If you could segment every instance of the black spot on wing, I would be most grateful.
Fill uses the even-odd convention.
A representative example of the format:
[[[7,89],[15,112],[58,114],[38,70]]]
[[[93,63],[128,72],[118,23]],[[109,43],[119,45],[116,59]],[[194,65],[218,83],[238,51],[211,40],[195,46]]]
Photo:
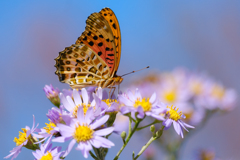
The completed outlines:
[[[94,44],[91,40],[89,43],[90,46],[93,46]]]
[[[114,22],[112,26],[115,30],[116,28],[116,26]]]
[[[94,36],[93,39],[96,40],[99,38],[96,36]]]
[[[98,36],[101,38],[103,38],[103,36],[101,35]]]
[[[90,36],[91,35],[91,31],[89,31],[87,35]]]
[[[102,52],[98,52],[98,55],[101,56],[102,54]]]
[[[101,42],[97,44],[99,45],[98,46],[100,47],[104,44]]]
[[[114,56],[114,54],[106,54],[109,56]]]
[[[106,58],[107,60],[114,61],[114,59]]]

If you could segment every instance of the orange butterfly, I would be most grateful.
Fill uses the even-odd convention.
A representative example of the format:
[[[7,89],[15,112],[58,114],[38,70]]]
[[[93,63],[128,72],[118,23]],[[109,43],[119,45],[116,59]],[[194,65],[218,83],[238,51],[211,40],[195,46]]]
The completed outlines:
[[[69,47],[66,47],[64,51],[59,52],[59,56],[55,59],[56,61],[55,67],[57,69],[55,73],[59,76],[59,80],[62,82],[67,83],[73,88],[81,88],[91,86],[96,86],[104,88],[106,87],[110,88],[121,83],[123,79],[121,76],[117,76],[116,73],[120,62],[121,50],[121,40],[120,29],[118,21],[113,11],[109,8],[104,8],[98,13],[94,13],[90,15],[86,21],[86,25],[85,30],[75,43]]]

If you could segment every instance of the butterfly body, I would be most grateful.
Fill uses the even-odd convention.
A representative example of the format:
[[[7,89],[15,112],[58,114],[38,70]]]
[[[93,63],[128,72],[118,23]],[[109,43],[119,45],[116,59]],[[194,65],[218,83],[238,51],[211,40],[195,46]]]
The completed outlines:
[[[55,66],[57,69],[55,73],[59,76],[59,80],[62,82],[67,83],[73,88],[81,88],[91,86],[98,86],[104,88],[108,87],[110,88],[121,83],[123,79],[122,77],[116,75],[117,70],[119,65],[121,52],[121,38],[119,25],[116,17],[112,10],[108,8],[104,8],[98,13],[94,13],[90,15],[86,21],[86,26],[85,30],[76,42],[76,43],[69,47],[66,47],[64,51],[59,52],[59,56],[55,59],[57,64]]]

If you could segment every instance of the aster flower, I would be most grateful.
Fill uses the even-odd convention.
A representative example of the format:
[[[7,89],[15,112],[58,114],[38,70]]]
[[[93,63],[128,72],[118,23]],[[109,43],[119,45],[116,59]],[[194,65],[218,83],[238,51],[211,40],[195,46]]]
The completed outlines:
[[[162,123],[165,127],[164,129],[166,130],[170,128],[172,123],[173,123],[174,128],[178,135],[180,135],[183,139],[184,135],[183,137],[183,131],[182,127],[183,128],[188,132],[188,129],[187,131],[186,127],[190,128],[194,128],[194,127],[185,123],[180,119],[185,118],[185,117],[182,113],[182,112],[177,113],[178,109],[177,110],[175,106],[174,109],[172,106],[170,107],[167,106],[168,110],[169,109],[166,113],[166,117],[167,117]]]
[[[215,153],[214,149],[200,149],[202,150],[198,150],[195,155],[195,159],[198,160],[220,160],[220,159],[216,157],[216,153]]]
[[[66,114],[63,110],[62,108],[64,107],[61,105],[60,108],[56,108],[54,107],[47,111],[49,112],[45,115],[49,118],[49,119],[51,122],[56,124],[61,122],[62,120],[62,115]]]
[[[101,136],[105,136],[113,132],[114,128],[115,127],[110,127],[102,129],[98,128],[108,121],[109,115],[106,115],[102,117],[97,119],[96,119],[93,123],[91,118],[94,114],[93,107],[90,107],[86,112],[86,114],[84,114],[84,110],[81,106],[80,108],[79,106],[76,119],[71,118],[70,121],[69,125],[60,124],[56,124],[59,129],[61,136],[54,139],[52,140],[55,142],[64,142],[68,140],[72,139],[63,157],[66,157],[69,153],[76,142],[78,144],[76,149],[81,151],[84,157],[87,158],[90,150],[91,150],[93,145],[96,148],[104,147],[105,148],[109,148],[115,145],[111,141]]]
[[[73,117],[76,117],[77,115],[78,108],[81,107],[84,109],[84,113],[86,114],[86,111],[91,107],[95,107],[94,112],[94,116],[90,117],[93,119],[100,114],[101,110],[101,109],[95,106],[96,103],[94,99],[90,104],[90,100],[86,89],[84,87],[81,91],[81,97],[79,93],[75,88],[73,91],[73,100],[70,96],[66,96],[66,99],[65,97],[61,92],[60,95],[61,102],[62,102],[65,109],[68,110]]]
[[[47,114],[46,114],[49,119],[49,123],[45,123],[46,125],[46,127],[41,128],[38,134],[32,134],[37,138],[41,138],[41,140],[36,143],[40,143],[44,141],[48,138],[54,136],[56,136],[58,133],[58,128],[56,126],[57,123],[66,123],[63,119],[67,114],[62,109],[63,106],[61,104],[60,109],[58,108],[53,107],[53,108],[49,110]]]
[[[27,126],[24,128],[22,128],[23,132],[19,132],[19,138],[14,137],[14,142],[16,143],[17,147],[13,148],[14,149],[10,151],[11,153],[7,156],[3,158],[10,158],[12,156],[11,160],[12,160],[18,156],[18,155],[21,151],[22,147],[25,147],[29,149],[34,149],[38,148],[38,145],[37,145],[32,142],[36,142],[36,141],[32,136],[33,132],[34,132],[38,129],[36,129],[38,125],[35,128],[35,118],[33,115],[33,123],[32,128],[31,128]]]
[[[43,89],[47,97],[55,106],[59,107],[60,105],[59,93],[60,93],[59,89],[57,88],[55,89],[51,84],[49,85],[45,85],[45,87]]]
[[[95,102],[96,100],[96,105],[101,108],[101,115],[102,115],[106,112],[111,112],[118,111],[119,109],[119,103],[116,99],[115,95],[112,96],[113,99],[108,99],[108,96],[106,91],[103,91],[101,87],[99,87],[95,95],[93,92],[93,95]]]
[[[165,108],[160,107],[160,106],[156,98],[156,93],[152,94],[151,98],[142,98],[142,97],[138,89],[137,88],[134,95],[129,89],[126,95],[123,94],[119,96],[119,100],[124,106],[121,107],[121,113],[124,114],[131,112],[134,113],[138,112],[138,113],[137,117],[141,119],[144,118],[145,115],[150,116],[159,120],[164,120],[164,118],[159,114],[165,112]]]
[[[41,150],[36,150],[36,152],[32,152],[32,153],[36,159],[34,160],[60,160],[60,155],[64,153],[59,151],[61,151],[61,147],[56,147],[52,148],[52,144],[49,142],[51,142],[51,138],[49,138],[47,142],[45,144],[41,144],[40,149]]]
[[[88,87],[86,90],[88,94],[88,96],[91,102],[93,99],[92,93],[95,91],[96,87]],[[63,89],[62,92],[65,97],[68,96],[72,97],[73,99],[73,89]],[[81,90],[80,89],[76,89],[79,93],[80,94],[81,94]]]

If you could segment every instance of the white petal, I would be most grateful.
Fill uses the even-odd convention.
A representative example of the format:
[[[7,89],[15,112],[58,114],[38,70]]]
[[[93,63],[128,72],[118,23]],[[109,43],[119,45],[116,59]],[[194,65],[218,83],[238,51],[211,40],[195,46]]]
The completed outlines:
[[[106,122],[107,122],[108,118],[109,120],[109,115],[106,115],[102,117],[94,122],[92,123],[94,124],[91,124],[92,129],[94,129],[102,125]]]
[[[57,126],[60,130],[61,135],[65,137],[67,137],[71,136],[74,131],[74,129],[70,127],[63,124],[57,124]]]
[[[73,94],[74,100],[76,105],[78,105],[82,104],[82,102],[79,92],[75,89],[73,90]]]
[[[85,88],[82,88],[81,92],[82,90],[83,103],[88,104],[88,94],[86,89]]]
[[[85,122],[84,112],[82,107],[80,107],[78,108],[77,117],[78,121],[82,124],[82,123],[86,123]]]
[[[63,156],[64,157],[65,157],[69,154],[73,147],[76,142],[75,138],[74,140],[73,138],[72,140],[69,144],[66,151],[65,152]]]
[[[107,148],[111,148],[109,147],[114,146],[114,143],[113,143],[109,140],[105,138],[99,136],[95,136],[95,139],[101,142],[103,144],[100,146]]]
[[[150,103],[154,103],[156,99],[156,93],[154,93],[151,97],[149,101]]]
[[[60,93],[60,97],[61,101],[63,104],[64,108],[65,108],[69,111],[71,111],[73,108],[72,107],[68,102],[65,97],[62,93]]]
[[[181,127],[180,124],[179,124],[175,121],[173,121],[173,124],[174,128],[178,135],[180,135],[181,128],[180,130]]]
[[[66,98],[72,109],[73,108],[76,106],[71,97],[69,96],[66,97]]]
[[[135,95],[135,97],[140,98],[141,101],[142,99],[142,97],[138,89],[139,88],[136,88]]]
[[[99,136],[104,136],[109,134],[113,132],[114,128],[115,127],[109,127],[107,128],[98,130],[93,133]]]

